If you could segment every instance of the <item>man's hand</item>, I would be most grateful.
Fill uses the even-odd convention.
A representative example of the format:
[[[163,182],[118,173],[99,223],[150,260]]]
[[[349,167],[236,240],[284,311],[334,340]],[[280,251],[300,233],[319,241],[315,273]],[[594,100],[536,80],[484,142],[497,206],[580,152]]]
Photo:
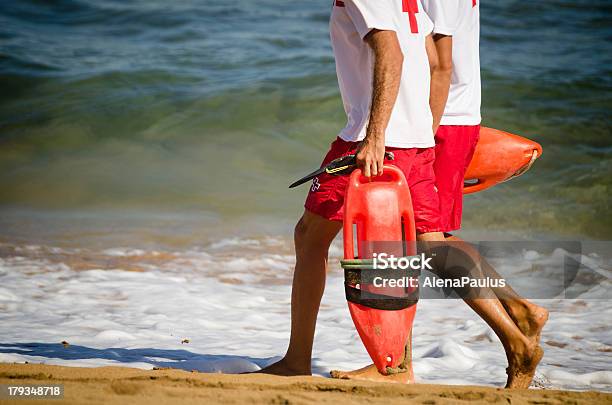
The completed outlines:
[[[383,135],[366,137],[359,147],[356,157],[357,166],[361,168],[365,176],[368,177],[380,175],[383,173],[384,157],[385,150],[384,137],[384,133]]]
[[[370,116],[365,138],[359,148],[356,158],[357,164],[367,177],[380,175],[383,171],[385,144],[385,132],[398,95],[404,57],[395,31],[379,30],[372,30],[364,39],[372,49],[374,56],[373,87]]]

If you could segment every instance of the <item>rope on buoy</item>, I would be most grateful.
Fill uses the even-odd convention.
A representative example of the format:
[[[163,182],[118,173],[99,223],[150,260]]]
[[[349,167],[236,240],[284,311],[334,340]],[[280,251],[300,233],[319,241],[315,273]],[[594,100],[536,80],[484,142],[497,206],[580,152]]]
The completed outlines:
[[[405,346],[404,354],[404,358],[402,362],[396,367],[386,367],[387,375],[390,375],[404,373],[409,371],[409,366],[412,361],[411,353],[412,331]]]

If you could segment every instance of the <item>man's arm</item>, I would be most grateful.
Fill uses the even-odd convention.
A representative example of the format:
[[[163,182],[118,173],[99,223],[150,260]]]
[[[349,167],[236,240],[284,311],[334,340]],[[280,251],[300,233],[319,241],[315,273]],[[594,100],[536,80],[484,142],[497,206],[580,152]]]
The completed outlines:
[[[392,31],[372,30],[364,39],[373,49],[375,60],[374,64],[372,101],[369,122],[365,138],[362,142],[356,157],[358,166],[361,167],[367,177],[380,175],[383,171],[385,144],[385,133],[399,90],[403,61],[403,54],[396,33]]]
[[[434,135],[439,126],[445,107],[448,97],[450,87],[452,71],[452,36],[439,34],[435,34],[426,38],[426,47],[430,64],[431,73],[430,106],[433,117],[433,129]]]

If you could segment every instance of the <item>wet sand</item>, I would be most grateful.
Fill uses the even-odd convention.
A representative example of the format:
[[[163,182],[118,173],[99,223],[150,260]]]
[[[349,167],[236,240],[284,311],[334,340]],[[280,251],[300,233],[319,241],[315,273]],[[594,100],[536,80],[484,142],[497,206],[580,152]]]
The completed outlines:
[[[0,364],[0,384],[64,384],[65,396],[63,400],[52,402],[65,404],[88,403],[112,404],[127,403],[133,404],[170,403],[276,403],[280,404],[323,403],[342,403],[347,402],[369,404],[387,404],[399,401],[417,404],[497,403],[528,404],[568,404],[572,403],[589,404],[612,403],[612,394],[591,391],[583,392],[552,390],[507,390],[487,387],[435,385],[404,385],[329,379],[318,377],[281,377],[266,375],[244,375],[208,374],[171,369],[161,370],[143,370],[119,367],[84,368],[28,364]],[[45,402],[40,400],[19,400],[20,404]]]

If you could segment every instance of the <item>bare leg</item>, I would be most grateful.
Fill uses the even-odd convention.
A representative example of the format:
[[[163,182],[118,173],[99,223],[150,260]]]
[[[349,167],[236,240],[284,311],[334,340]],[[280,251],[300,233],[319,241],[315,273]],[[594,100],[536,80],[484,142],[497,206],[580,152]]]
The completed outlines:
[[[291,312],[291,334],[289,346],[286,354],[283,359],[259,371],[259,373],[282,375],[311,375],[311,359],[316,320],[321,299],[324,291],[329,247],[334,238],[342,227],[342,223],[328,220],[306,210],[296,227],[294,236],[296,252],[296,261],[292,289]]]
[[[464,300],[494,331],[499,338],[503,345],[509,365],[507,369],[508,378],[506,388],[528,388],[534,374],[537,365],[543,356],[543,352],[537,341],[530,339],[521,331],[495,294],[494,290],[485,288],[480,290],[477,298],[470,298]],[[444,263],[436,263],[443,273],[454,267],[473,266],[480,277],[485,277],[479,260],[475,260],[462,249],[458,249],[454,245]],[[421,235],[419,240],[436,243],[440,241],[440,234],[435,233]],[[468,245],[463,243],[460,247],[464,248]],[[445,241],[443,235],[441,241]],[[467,264],[463,261],[467,259]]]
[[[502,304],[508,314],[524,335],[538,343],[539,343],[541,331],[548,318],[548,311],[544,308],[528,301],[517,294],[507,282],[504,288],[491,288]],[[490,278],[502,278],[488,262],[480,256],[479,252],[470,244],[455,236],[451,235],[446,237],[447,241],[453,242],[453,246],[459,247],[469,255],[471,256],[473,261],[480,264],[484,275]]]
[[[500,300],[496,298],[494,292],[489,290],[483,293],[489,298],[465,299],[466,303],[494,330],[504,346],[509,366],[507,370],[508,375],[507,388],[528,388],[536,368],[543,354],[542,350],[538,344],[524,335],[506,311]],[[349,372],[333,371],[332,376],[337,378],[354,379],[360,379],[389,381],[394,376],[383,376],[372,365],[358,370]],[[419,240],[430,242],[445,242],[444,234],[436,232],[419,235]],[[446,269],[449,265],[442,262],[442,268]]]

